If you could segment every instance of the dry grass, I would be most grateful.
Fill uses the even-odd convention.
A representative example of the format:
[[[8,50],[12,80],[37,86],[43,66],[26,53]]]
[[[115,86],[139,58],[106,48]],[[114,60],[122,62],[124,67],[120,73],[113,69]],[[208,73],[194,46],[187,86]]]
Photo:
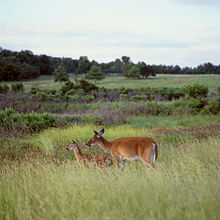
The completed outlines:
[[[165,133],[159,142],[159,149],[158,170],[146,172],[145,168],[141,162],[130,162],[123,172],[116,167],[109,168],[102,172],[96,169],[87,169],[78,166],[74,159],[67,158],[69,154],[63,154],[63,159],[57,156],[70,141],[73,136],[77,142],[84,143],[92,136],[93,125],[75,126],[65,129],[51,129],[26,139],[23,143],[33,147],[26,156],[19,160],[4,160],[0,168],[0,219],[100,219],[189,219],[219,219],[220,212],[219,208],[220,198],[220,140],[219,136],[196,139],[185,136],[185,141],[178,139],[171,139],[167,141]],[[107,128],[105,137],[111,140],[125,136],[155,136],[154,130],[141,128],[137,129],[120,126]],[[85,153],[88,149],[82,149]]]

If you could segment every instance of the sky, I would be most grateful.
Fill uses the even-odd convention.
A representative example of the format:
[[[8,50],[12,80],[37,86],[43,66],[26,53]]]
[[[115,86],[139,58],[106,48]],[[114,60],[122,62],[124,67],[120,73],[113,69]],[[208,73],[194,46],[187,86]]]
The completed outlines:
[[[206,62],[210,62],[216,65],[220,65],[220,0],[61,0],[0,0],[0,48],[19,51],[22,50],[30,50],[35,54],[44,54],[57,57],[70,57],[77,60],[80,56],[87,56],[90,61],[95,60],[99,62],[109,62],[114,60],[123,56],[129,56],[133,62],[143,61],[148,64],[158,64],[188,66],[193,67]]]

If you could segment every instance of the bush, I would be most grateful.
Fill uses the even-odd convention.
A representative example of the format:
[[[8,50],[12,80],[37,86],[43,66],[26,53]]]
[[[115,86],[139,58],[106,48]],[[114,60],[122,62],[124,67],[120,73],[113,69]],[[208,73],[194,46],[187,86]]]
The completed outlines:
[[[86,79],[97,80],[103,80],[105,77],[104,73],[102,72],[100,67],[95,65],[93,65],[86,76]]]
[[[69,76],[67,72],[65,67],[63,65],[59,65],[57,69],[55,69],[53,73],[54,81],[57,82],[62,82],[67,81],[69,80]]]
[[[20,91],[24,91],[24,87],[22,83],[14,83],[16,84],[12,84],[11,87],[11,91],[16,91],[14,92]]]
[[[75,101],[73,102],[78,101],[80,100],[80,95],[79,94],[75,94],[77,95],[69,96],[69,100],[71,101]]]
[[[126,76],[129,78],[140,78],[140,69],[136,66],[132,66],[129,70]]]
[[[46,129],[52,127],[59,127],[63,126],[70,125],[75,122],[84,122],[88,119],[81,116],[67,116],[63,117],[59,115],[46,113],[41,114],[37,113],[19,113],[10,108],[4,111],[0,111],[0,132],[4,134],[7,133],[12,133],[16,135],[24,132],[29,133],[34,132],[38,132],[44,129]]]
[[[126,94],[121,94],[120,97],[120,101],[124,101],[128,100],[128,95]]]
[[[5,85],[0,85],[0,94],[5,94],[9,92],[9,85],[8,87],[5,83]]]
[[[131,99],[133,101],[146,101],[146,96],[140,95],[134,95],[136,96],[132,96]]]
[[[217,93],[220,98],[220,87],[217,88]]]
[[[204,113],[218,114],[220,111],[220,100],[219,98],[215,98],[211,100],[209,100],[208,104],[204,107],[203,112]]]
[[[30,91],[31,94],[36,94],[41,91],[39,90],[41,89],[34,87],[32,87]]]
[[[207,103],[207,102],[206,100],[196,99],[191,99],[188,101],[188,105],[190,109],[191,113],[197,113],[201,111]]]
[[[83,80],[76,80],[75,83],[71,82],[70,81],[66,82],[64,86],[62,86],[61,91],[62,94],[66,94],[67,92],[71,91],[70,93],[71,95],[71,92],[76,91],[78,93],[79,90],[84,91],[80,93],[90,93],[91,91],[95,91],[99,89],[98,87],[93,84],[88,82],[89,81]]]
[[[189,85],[184,87],[183,90],[184,93],[186,98],[192,98],[196,99],[201,98],[206,98],[208,94],[209,91],[207,86],[203,85],[196,84],[192,85]]]
[[[95,99],[93,95],[87,95],[82,98],[87,102],[90,102],[94,100]]]

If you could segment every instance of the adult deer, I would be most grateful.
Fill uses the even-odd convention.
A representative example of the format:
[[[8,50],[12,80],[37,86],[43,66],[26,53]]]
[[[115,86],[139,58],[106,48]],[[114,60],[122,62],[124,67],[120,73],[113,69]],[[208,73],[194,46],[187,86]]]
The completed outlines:
[[[147,137],[134,137],[120,138],[113,141],[108,141],[104,138],[102,136],[104,133],[104,127],[100,132],[94,131],[95,134],[92,139],[85,144],[89,147],[97,144],[101,148],[105,151],[109,153],[114,157],[115,157],[120,167],[123,161],[123,166],[125,167],[127,160],[133,161],[137,160],[141,160],[147,166],[145,167],[156,169],[155,164],[157,159],[158,151],[158,146],[155,141],[151,138]]]
[[[93,167],[97,167],[102,168],[110,166],[113,164],[112,159],[112,158],[106,155],[101,154],[95,155],[91,155],[83,154],[78,144],[78,143],[73,140],[72,141],[71,143],[66,149],[70,151],[74,151],[75,156],[77,160],[78,164],[82,164],[86,167],[88,168],[88,164],[93,165]]]

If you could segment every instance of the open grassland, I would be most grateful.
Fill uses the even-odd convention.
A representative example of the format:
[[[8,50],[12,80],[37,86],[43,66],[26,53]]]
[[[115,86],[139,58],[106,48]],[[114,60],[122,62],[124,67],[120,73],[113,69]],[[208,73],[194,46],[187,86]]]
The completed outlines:
[[[215,92],[219,86],[220,82],[220,75],[173,75],[163,74],[159,74],[155,77],[152,77],[148,79],[129,79],[125,77],[121,76],[122,77],[116,76],[107,77],[101,81],[91,81],[98,86],[107,88],[111,89],[123,87],[128,88],[143,88],[150,87],[154,88],[167,87],[181,87],[187,85],[191,85],[195,83],[202,84],[207,86],[211,92]],[[48,89],[61,88],[62,84],[55,83],[52,76],[41,76],[38,80],[24,81],[23,83],[26,89],[30,89],[32,87],[37,87],[43,89],[43,88]],[[71,75],[70,79],[72,80],[75,78]],[[84,76],[79,76],[80,79]],[[10,82],[5,84],[11,84]]]
[[[165,87],[181,87],[187,85],[191,85],[195,83],[206,85],[211,90],[216,90],[220,83],[220,76],[218,75],[175,75],[159,74],[155,77],[152,77],[148,79],[143,79],[139,80],[129,79],[125,77],[108,77],[96,85],[101,86],[108,88],[116,88],[121,87],[121,85],[126,88],[141,88],[150,87],[154,88]]]
[[[107,127],[104,137],[110,141],[120,137],[137,136],[151,136],[159,143],[159,155],[157,163],[158,170],[147,172],[141,162],[129,162],[124,171],[120,170],[115,166],[107,169],[102,172],[96,169],[86,169],[77,165],[72,152],[66,152],[65,148],[73,138],[82,145],[93,136],[93,129],[99,130],[103,127],[91,125],[77,125],[63,129],[49,129],[35,135],[23,137],[22,139],[12,138],[7,142],[1,144],[10,147],[0,162],[0,219],[127,219],[179,219],[196,219],[200,220],[207,219],[219,219],[220,213],[219,207],[220,201],[220,132],[217,116],[212,116],[213,121],[218,124],[211,123],[211,118],[206,118],[190,123],[185,116],[181,124],[181,118],[175,118],[174,123],[163,125],[162,121],[154,127],[142,126],[133,126],[124,125]],[[97,148],[84,148],[83,153],[104,153]],[[16,155],[12,155],[12,147],[17,150]],[[166,122],[170,117],[164,118]],[[210,122],[205,123],[206,119]]]

